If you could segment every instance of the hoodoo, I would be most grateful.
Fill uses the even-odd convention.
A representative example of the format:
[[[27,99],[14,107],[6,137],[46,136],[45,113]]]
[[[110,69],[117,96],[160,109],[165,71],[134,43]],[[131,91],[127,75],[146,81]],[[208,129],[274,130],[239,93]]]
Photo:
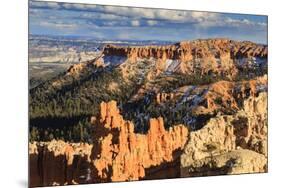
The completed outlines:
[[[103,102],[100,105],[100,114],[98,118],[92,117],[94,143],[90,145],[86,144],[72,144],[61,141],[55,141],[43,143],[34,143],[30,144],[30,165],[32,168],[30,172],[31,182],[31,186],[46,185],[60,185],[77,183],[138,180],[146,178],[146,171],[152,167],[162,165],[165,169],[165,163],[179,161],[180,151],[188,138],[188,129],[183,125],[172,126],[169,130],[165,130],[164,125],[163,118],[150,119],[149,129],[146,135],[135,133],[133,123],[124,119],[120,113],[116,101],[111,101],[107,103]],[[165,177],[175,177],[175,171],[170,174],[166,174]],[[179,162],[175,169],[179,174]],[[151,174],[155,175],[155,173],[149,172]]]

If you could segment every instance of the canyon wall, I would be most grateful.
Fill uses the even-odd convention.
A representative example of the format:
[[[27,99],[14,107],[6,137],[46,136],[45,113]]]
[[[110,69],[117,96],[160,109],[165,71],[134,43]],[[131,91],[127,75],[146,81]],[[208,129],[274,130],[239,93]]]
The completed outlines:
[[[120,56],[125,57],[132,62],[137,62],[141,59],[145,59],[154,62],[152,59],[154,59],[156,63],[156,67],[159,72],[165,71],[181,73],[191,75],[205,75],[216,74],[219,76],[225,76],[231,78],[235,77],[241,70],[258,69],[261,71],[266,68],[268,50],[266,45],[261,45],[250,42],[239,42],[226,39],[207,39],[205,40],[201,40],[187,41],[165,46],[122,46],[108,45],[104,47],[103,53],[105,57],[115,57]]]
[[[221,58],[224,56],[229,55],[233,58],[254,57],[267,58],[267,46],[263,45],[259,45],[251,42],[238,42],[227,39],[209,39],[205,40],[186,41],[174,44],[175,45],[157,46],[133,46],[125,47],[121,46],[109,45],[105,46],[103,53],[108,56],[114,56],[112,55],[121,56],[126,56],[129,58],[136,58],[134,57],[143,58],[150,58],[152,57],[158,59],[169,59],[185,61],[189,61],[198,58],[209,57],[217,58]]]

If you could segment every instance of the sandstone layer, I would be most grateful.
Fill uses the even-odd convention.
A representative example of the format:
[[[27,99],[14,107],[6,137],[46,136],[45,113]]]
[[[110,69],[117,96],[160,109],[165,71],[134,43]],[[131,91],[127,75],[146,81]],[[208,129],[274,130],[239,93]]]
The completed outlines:
[[[103,54],[110,56],[114,55],[119,56],[126,56],[130,58],[136,58],[134,57],[143,58],[150,58],[152,57],[158,59],[178,59],[182,61],[187,61],[191,60],[195,58],[200,58],[209,57],[220,58],[226,55],[229,55],[234,58],[251,57],[256,57],[267,58],[267,46],[263,45],[259,45],[251,42],[238,42],[227,39],[205,39],[207,40],[202,40],[186,41],[174,44],[175,45],[157,46],[146,46],[142,47],[136,46],[132,46],[126,47],[110,45],[105,46]]]
[[[243,70],[250,67],[252,69],[256,67],[260,68],[266,65],[268,49],[266,45],[260,45],[250,42],[239,42],[226,39],[207,39],[203,40],[186,41],[174,44],[175,45],[157,46],[129,46],[129,47],[109,45],[105,46],[103,52],[104,56],[120,56],[128,58],[131,62],[136,62],[141,59],[155,59],[158,73],[164,71],[174,72],[192,75],[194,74],[203,75],[216,74],[220,76],[226,76],[230,78],[235,77],[240,69]]]

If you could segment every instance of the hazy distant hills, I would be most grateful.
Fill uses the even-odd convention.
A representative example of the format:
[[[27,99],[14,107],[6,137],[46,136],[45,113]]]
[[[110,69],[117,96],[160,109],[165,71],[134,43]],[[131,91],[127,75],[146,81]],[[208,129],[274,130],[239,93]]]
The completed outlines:
[[[122,46],[131,45],[136,45],[163,44],[169,44],[172,42],[158,41],[133,41],[135,40],[127,41],[121,41],[100,40],[94,39],[87,37],[65,36],[34,35],[30,35],[29,40],[29,63],[30,87],[32,88],[43,82],[52,78],[65,71],[70,65],[91,60],[100,55],[104,46],[108,44],[117,44]]]

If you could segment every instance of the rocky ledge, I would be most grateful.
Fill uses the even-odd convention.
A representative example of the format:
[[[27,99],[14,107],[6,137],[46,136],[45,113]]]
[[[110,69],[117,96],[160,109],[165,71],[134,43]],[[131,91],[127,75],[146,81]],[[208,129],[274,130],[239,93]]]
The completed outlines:
[[[109,45],[105,46],[104,51],[104,55],[111,56],[126,56],[130,58],[150,58],[152,57],[158,59],[166,58],[167,59],[178,59],[182,61],[189,61],[196,58],[202,58],[209,57],[220,58],[224,56],[229,55],[233,58],[245,58],[252,57],[267,58],[267,45],[261,45],[246,41],[242,42],[239,42],[227,39],[201,39],[199,40],[189,41],[185,41],[171,45],[161,46],[133,46],[125,47],[121,46]]]
[[[267,172],[267,92],[263,92],[256,96],[252,96],[243,102],[243,108],[232,115],[218,115],[210,120],[202,129],[190,133],[187,144],[185,146],[183,154],[181,156],[181,177],[227,174],[235,174],[259,172]]]
[[[75,65],[71,66],[68,71],[68,75],[72,75],[76,77],[86,72],[90,72],[98,67],[105,67],[109,65],[117,66],[121,64],[124,64],[129,61],[130,62],[148,61],[155,66],[157,70],[157,75],[163,72],[174,73],[178,73],[190,75],[209,75],[213,74],[230,78],[236,77],[241,71],[254,72],[264,72],[267,67],[267,61],[268,49],[267,45],[258,44],[246,41],[242,42],[225,39],[201,39],[199,40],[179,42],[172,45],[156,46],[128,46],[106,45],[103,49],[101,55],[95,59]]]

